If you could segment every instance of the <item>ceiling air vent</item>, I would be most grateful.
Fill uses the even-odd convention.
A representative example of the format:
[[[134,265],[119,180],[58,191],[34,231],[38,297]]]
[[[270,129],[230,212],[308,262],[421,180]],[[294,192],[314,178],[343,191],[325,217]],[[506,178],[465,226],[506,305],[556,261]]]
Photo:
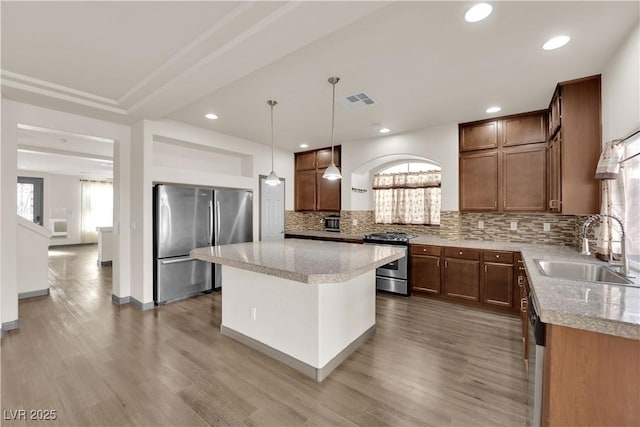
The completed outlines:
[[[364,92],[356,92],[355,94],[344,97],[337,100],[338,103],[349,110],[353,110],[375,105],[377,102]]]

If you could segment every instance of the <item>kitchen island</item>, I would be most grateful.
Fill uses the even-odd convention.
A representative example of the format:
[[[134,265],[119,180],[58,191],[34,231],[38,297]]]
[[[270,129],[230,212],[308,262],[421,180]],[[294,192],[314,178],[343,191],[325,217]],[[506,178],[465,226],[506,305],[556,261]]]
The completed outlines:
[[[198,248],[190,252],[192,258],[222,265],[222,317],[221,332],[284,363],[317,380],[321,381],[375,331],[375,268],[404,257],[405,249],[385,246],[289,239]]]

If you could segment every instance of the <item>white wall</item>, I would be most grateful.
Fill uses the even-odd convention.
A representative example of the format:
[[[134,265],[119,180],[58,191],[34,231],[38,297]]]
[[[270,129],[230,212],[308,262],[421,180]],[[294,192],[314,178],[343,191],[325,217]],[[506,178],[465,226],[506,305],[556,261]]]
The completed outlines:
[[[27,293],[37,291],[45,290],[49,288],[48,274],[48,244],[51,234],[47,229],[31,222],[23,218],[17,218],[17,288],[18,293]]]
[[[269,146],[169,120],[155,121],[146,120],[135,124],[132,129],[132,143],[131,160],[132,164],[131,189],[131,222],[132,248],[131,252],[132,278],[131,297],[146,306],[153,302],[152,227],[152,184],[158,182],[218,187],[248,189],[254,192],[254,240],[259,238],[259,175],[268,175],[271,170],[271,150]],[[277,174],[286,180],[285,209],[293,209],[293,182],[294,154],[276,149],[274,164]],[[223,165],[225,158],[229,162]]]
[[[16,236],[17,227],[16,202],[17,152],[17,123],[23,123],[50,129],[109,138],[116,141],[115,151],[120,155],[114,159],[116,164],[123,161],[129,166],[130,127],[122,125],[2,99],[2,128],[0,192],[2,203],[2,220],[0,224],[1,246],[2,246],[0,263],[2,267],[0,280],[2,311],[2,323],[12,322],[18,319],[18,296],[16,274],[16,255],[17,251]],[[124,227],[116,237],[116,251],[114,258],[113,293],[118,295],[122,286],[128,295],[130,273],[128,259],[124,258],[120,266],[121,247],[128,251],[130,244],[129,227]],[[129,178],[126,173],[114,178],[118,183],[114,188],[114,205],[118,206],[114,214],[114,221],[119,221],[123,217],[128,219],[129,199],[124,199],[123,203],[119,203],[120,194],[124,191],[128,196]]]
[[[602,73],[602,120],[603,142],[623,137],[640,128],[640,23],[630,33],[625,41],[612,56]]]
[[[18,176],[34,177],[43,179],[43,227],[50,229],[50,219],[54,218],[58,219],[63,218],[67,219],[67,237],[51,237],[50,241],[50,245],[63,245],[76,244],[80,243],[81,215],[81,194],[80,177],[76,177],[68,175],[52,174],[34,171],[22,170],[17,171]]]
[[[442,167],[442,211],[458,211],[458,124],[448,124],[440,126],[420,129],[415,131],[397,135],[360,140],[342,145],[342,210],[373,210],[371,180],[368,172],[377,169],[383,161],[396,161],[400,158],[425,158],[434,161]],[[367,189],[366,193],[351,192],[351,187]]]

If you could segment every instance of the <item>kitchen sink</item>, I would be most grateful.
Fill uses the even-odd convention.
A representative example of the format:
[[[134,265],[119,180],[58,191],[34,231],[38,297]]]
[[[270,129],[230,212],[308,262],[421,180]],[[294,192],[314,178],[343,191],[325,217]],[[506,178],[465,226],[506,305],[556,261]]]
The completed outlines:
[[[617,284],[631,286],[637,286],[625,278],[608,267],[599,264],[583,262],[557,261],[553,260],[534,260],[542,273],[547,276],[579,281],[607,283]]]

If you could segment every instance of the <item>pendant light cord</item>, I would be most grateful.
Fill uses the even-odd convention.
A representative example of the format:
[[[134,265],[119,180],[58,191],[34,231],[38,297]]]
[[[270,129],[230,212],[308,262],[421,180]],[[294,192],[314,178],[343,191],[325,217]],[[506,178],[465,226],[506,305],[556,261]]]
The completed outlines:
[[[271,133],[272,157],[272,171],[274,171],[274,141],[273,134],[274,136],[273,116],[273,109],[274,105],[272,104],[270,105],[271,109]]]
[[[333,166],[333,143],[335,123],[336,111],[336,84],[340,80],[336,77],[332,77],[329,81],[331,82],[331,86],[333,86],[333,101],[331,104],[331,163]]]

